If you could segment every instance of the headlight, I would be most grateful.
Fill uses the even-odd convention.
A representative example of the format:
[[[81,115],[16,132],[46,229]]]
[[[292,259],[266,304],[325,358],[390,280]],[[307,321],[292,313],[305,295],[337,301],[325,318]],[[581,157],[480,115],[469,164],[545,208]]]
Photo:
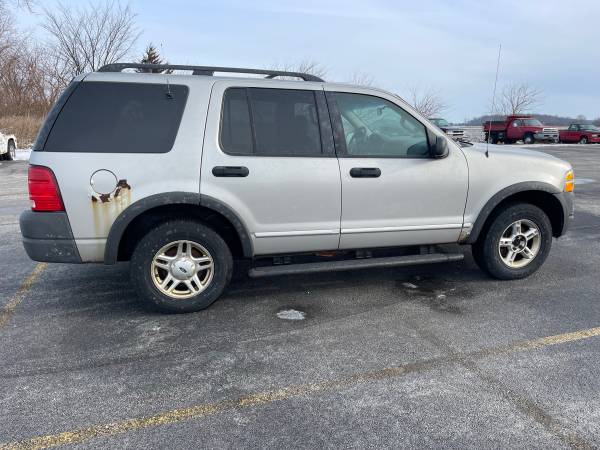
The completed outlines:
[[[573,170],[569,170],[565,175],[565,183],[564,192],[573,192],[574,190],[574,174]]]

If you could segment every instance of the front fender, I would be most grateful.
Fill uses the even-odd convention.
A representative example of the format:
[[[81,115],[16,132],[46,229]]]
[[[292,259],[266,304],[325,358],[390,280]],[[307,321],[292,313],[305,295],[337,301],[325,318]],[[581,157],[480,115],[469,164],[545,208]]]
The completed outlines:
[[[498,192],[489,199],[479,213],[476,220],[471,229],[471,231],[464,243],[471,244],[476,242],[482,229],[493,210],[502,202],[508,198],[516,194],[533,191],[544,192],[558,196],[564,193],[549,183],[537,182],[520,182],[507,187]],[[568,200],[562,199],[557,199],[561,204],[563,212],[569,217],[573,214],[566,212],[570,208],[572,209],[572,199],[570,202],[571,206],[569,207]],[[563,217],[563,223],[567,224],[567,217]],[[559,230],[561,235],[566,229],[564,225],[563,230]]]

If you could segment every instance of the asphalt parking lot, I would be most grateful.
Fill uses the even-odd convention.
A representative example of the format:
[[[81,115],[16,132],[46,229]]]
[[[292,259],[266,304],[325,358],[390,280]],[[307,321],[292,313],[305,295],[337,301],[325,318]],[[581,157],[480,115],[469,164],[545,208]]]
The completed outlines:
[[[21,246],[17,215],[28,206],[25,161],[0,164],[0,448],[41,448],[69,444],[77,448],[117,447],[122,448],[321,448],[413,447],[418,448],[600,448],[600,147],[596,146],[556,146],[537,148],[572,162],[576,175],[576,218],[568,235],[554,242],[552,252],[543,269],[529,279],[512,282],[493,281],[478,270],[468,252],[465,261],[445,265],[251,280],[239,272],[226,295],[206,311],[185,315],[162,315],[145,311],[138,303],[129,283],[127,265],[47,265],[30,262]]]

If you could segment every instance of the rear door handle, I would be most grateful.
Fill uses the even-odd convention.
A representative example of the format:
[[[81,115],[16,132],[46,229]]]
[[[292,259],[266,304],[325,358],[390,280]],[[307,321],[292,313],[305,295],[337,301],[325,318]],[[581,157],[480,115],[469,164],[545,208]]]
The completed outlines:
[[[241,166],[215,166],[212,170],[213,175],[216,177],[246,177],[249,175],[249,171],[247,167]]]
[[[350,176],[354,178],[378,178],[381,174],[381,170],[378,168],[363,168],[358,167],[350,169]]]

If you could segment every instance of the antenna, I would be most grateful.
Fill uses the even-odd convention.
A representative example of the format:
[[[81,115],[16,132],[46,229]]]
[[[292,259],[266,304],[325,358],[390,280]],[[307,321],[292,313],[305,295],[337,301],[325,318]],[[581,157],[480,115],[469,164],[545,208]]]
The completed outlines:
[[[492,104],[489,123],[489,128],[485,154],[489,159],[489,143],[491,135],[491,124],[495,109],[495,99],[498,77],[501,52],[501,45],[500,43],[498,52],[497,65],[495,79],[493,91]]]
[[[166,77],[167,92],[166,94],[168,99],[173,99],[173,95],[172,95],[170,87],[169,77],[167,74]]]

